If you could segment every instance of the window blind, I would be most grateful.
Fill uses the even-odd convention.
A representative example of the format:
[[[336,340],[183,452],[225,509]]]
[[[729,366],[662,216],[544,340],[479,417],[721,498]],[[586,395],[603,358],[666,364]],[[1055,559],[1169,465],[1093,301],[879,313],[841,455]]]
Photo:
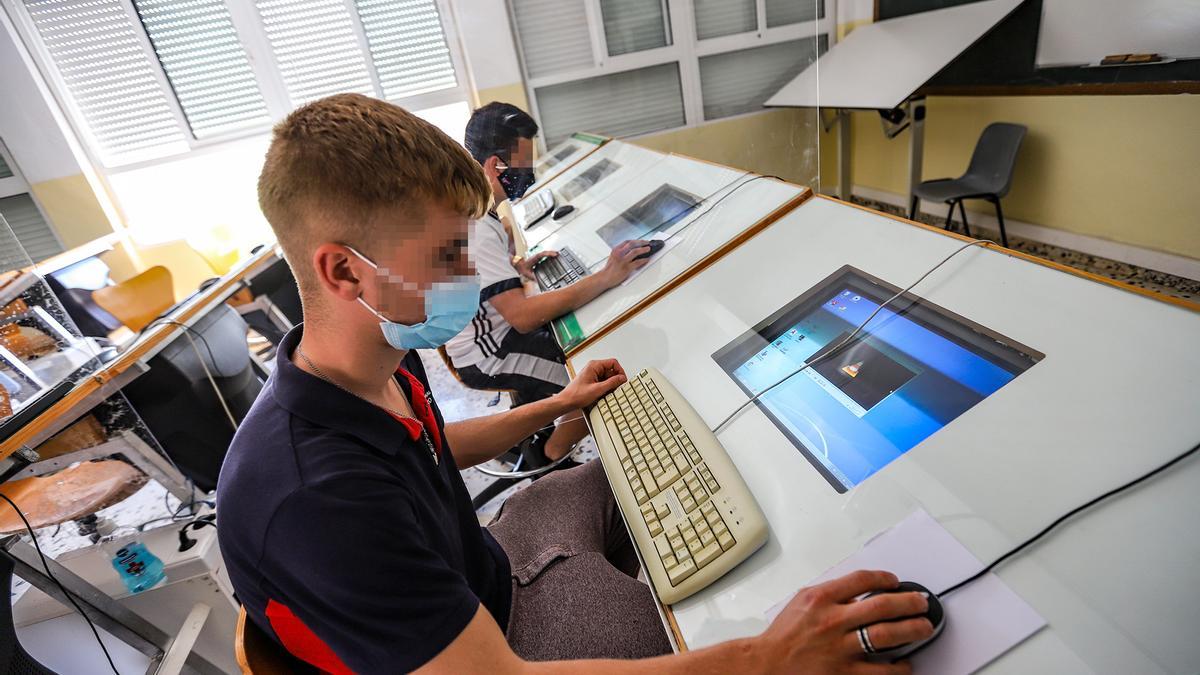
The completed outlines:
[[[756,30],[757,26],[756,0],[695,0],[694,11],[697,38],[701,40]]]
[[[257,0],[255,4],[262,19],[266,35],[277,61],[291,104],[298,106],[315,99],[334,94],[351,92],[374,95],[374,87],[367,68],[366,58],[354,29],[350,10],[343,0]]]
[[[63,247],[41,214],[32,198],[29,194],[21,194],[0,199],[0,214],[10,227],[18,242],[33,262],[39,262],[64,251]],[[6,255],[4,263],[8,264],[13,262],[20,263],[17,267],[25,265],[24,256],[17,255],[11,256]]]
[[[390,100],[456,87],[458,83],[437,5],[434,0],[356,0],[356,4],[383,92],[383,97]]]
[[[133,0],[136,9],[195,137],[202,138],[243,128],[268,125],[270,120],[266,105],[244,49],[238,38],[223,0]]]
[[[671,44],[666,26],[667,15],[662,0],[599,0],[602,15],[608,54],[612,56],[662,47]]]
[[[699,62],[704,119],[709,120],[759,110],[767,99],[814,61],[819,53],[827,48],[827,35],[820,35],[817,40],[810,38],[702,57]]]
[[[766,0],[766,21],[767,27],[774,27],[825,18],[824,0]]]
[[[547,144],[553,146],[578,130],[619,137],[651,132],[684,125],[685,121],[679,70],[676,62],[646,68],[538,88],[535,93]]]
[[[185,136],[171,108],[166,92],[154,75],[156,67],[140,43],[135,25],[118,0],[24,0],[24,4],[40,37],[95,140],[96,150],[106,164],[119,159],[162,155],[187,149]]]
[[[524,62],[529,77],[537,77],[593,66],[592,44],[589,32],[585,0],[512,0],[512,7]]]

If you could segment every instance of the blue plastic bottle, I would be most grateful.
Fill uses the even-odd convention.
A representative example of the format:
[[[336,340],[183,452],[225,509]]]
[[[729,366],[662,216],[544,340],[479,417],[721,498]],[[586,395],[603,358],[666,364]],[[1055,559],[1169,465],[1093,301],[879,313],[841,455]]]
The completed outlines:
[[[140,540],[132,540],[121,545],[114,553],[112,559],[112,564],[131,593],[137,593],[153,587],[160,583],[165,577],[164,565],[160,559],[148,550]]]

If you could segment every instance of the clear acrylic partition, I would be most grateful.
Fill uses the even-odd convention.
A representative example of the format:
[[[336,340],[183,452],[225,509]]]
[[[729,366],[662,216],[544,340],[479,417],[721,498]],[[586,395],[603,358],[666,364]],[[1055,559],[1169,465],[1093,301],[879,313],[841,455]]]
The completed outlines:
[[[820,112],[816,107],[768,108],[765,103],[814,64],[836,34],[831,0],[577,0],[561,3],[509,0],[531,108],[540,125],[539,183],[514,210],[530,251],[568,248],[591,272],[602,268],[613,245],[624,239],[662,239],[664,243],[655,260],[635,277],[597,301],[555,322],[559,341],[569,348],[592,335],[701,260],[779,210],[785,210],[808,190],[820,190]],[[613,139],[580,157],[573,138],[582,132]],[[552,217],[564,204],[575,208],[560,219]],[[538,220],[520,218],[526,210],[544,215]]]
[[[42,274],[53,267],[53,260],[40,261],[41,269],[30,257],[7,222],[0,215],[0,424],[27,424],[29,420],[17,418],[27,407],[39,405],[39,397],[59,399],[118,357],[118,350],[105,338],[83,336]],[[42,460],[54,461],[56,466],[33,464],[11,477],[10,481],[50,474],[73,463],[109,457],[128,458],[129,444],[120,441],[134,436],[145,450],[162,454],[156,440],[123,395],[118,392],[99,402],[80,417],[32,448]],[[171,523],[181,501],[157,482],[148,480],[131,484],[129,497],[94,514],[102,521],[107,520],[118,536],[132,536],[135,532]],[[59,525],[52,525],[35,530],[42,549],[52,556],[94,544],[93,520],[85,517]],[[23,593],[23,581],[15,587]],[[6,439],[12,429],[4,428]]]
[[[819,114],[816,108],[766,108],[763,103],[812,64],[831,44],[836,33],[834,0],[574,0],[552,3],[536,0],[508,0],[531,108],[541,127],[540,179],[553,170],[545,165],[578,132],[588,132],[771,176],[816,189],[820,187]]]

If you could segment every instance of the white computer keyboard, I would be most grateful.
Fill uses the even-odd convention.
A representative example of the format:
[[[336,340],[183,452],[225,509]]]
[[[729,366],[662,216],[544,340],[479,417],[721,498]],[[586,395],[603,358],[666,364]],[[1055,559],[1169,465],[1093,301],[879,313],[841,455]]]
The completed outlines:
[[[554,209],[555,203],[554,195],[550,189],[541,189],[512,206],[513,214],[516,224],[522,229],[526,229],[547,215]]]
[[[763,545],[767,539],[767,525],[764,516],[720,442],[681,394],[655,369],[645,369],[591,408],[588,415],[607,476],[659,598],[666,604],[676,603],[714,582]]]

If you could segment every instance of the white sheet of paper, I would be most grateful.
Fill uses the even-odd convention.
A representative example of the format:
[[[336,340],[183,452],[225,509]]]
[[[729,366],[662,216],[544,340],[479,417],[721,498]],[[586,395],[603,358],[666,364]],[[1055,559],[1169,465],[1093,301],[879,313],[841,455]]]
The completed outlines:
[[[1046,623],[1043,618],[994,574],[988,574],[942,600],[946,618],[945,630],[936,641],[912,658],[915,674],[967,675],[976,671],[1038,631]],[[860,550],[812,581],[812,585],[861,569],[881,569],[893,572],[903,581],[917,582],[937,594],[975,573],[984,565],[924,510],[919,510],[867,542]],[[773,620],[790,599],[791,595],[766,612]]]
[[[650,238],[664,241],[664,247],[652,255],[648,263],[642,267],[632,272],[620,285],[624,286],[628,284],[645,270],[652,265],[664,254],[682,241],[682,237],[672,237],[668,238],[662,232]]]

